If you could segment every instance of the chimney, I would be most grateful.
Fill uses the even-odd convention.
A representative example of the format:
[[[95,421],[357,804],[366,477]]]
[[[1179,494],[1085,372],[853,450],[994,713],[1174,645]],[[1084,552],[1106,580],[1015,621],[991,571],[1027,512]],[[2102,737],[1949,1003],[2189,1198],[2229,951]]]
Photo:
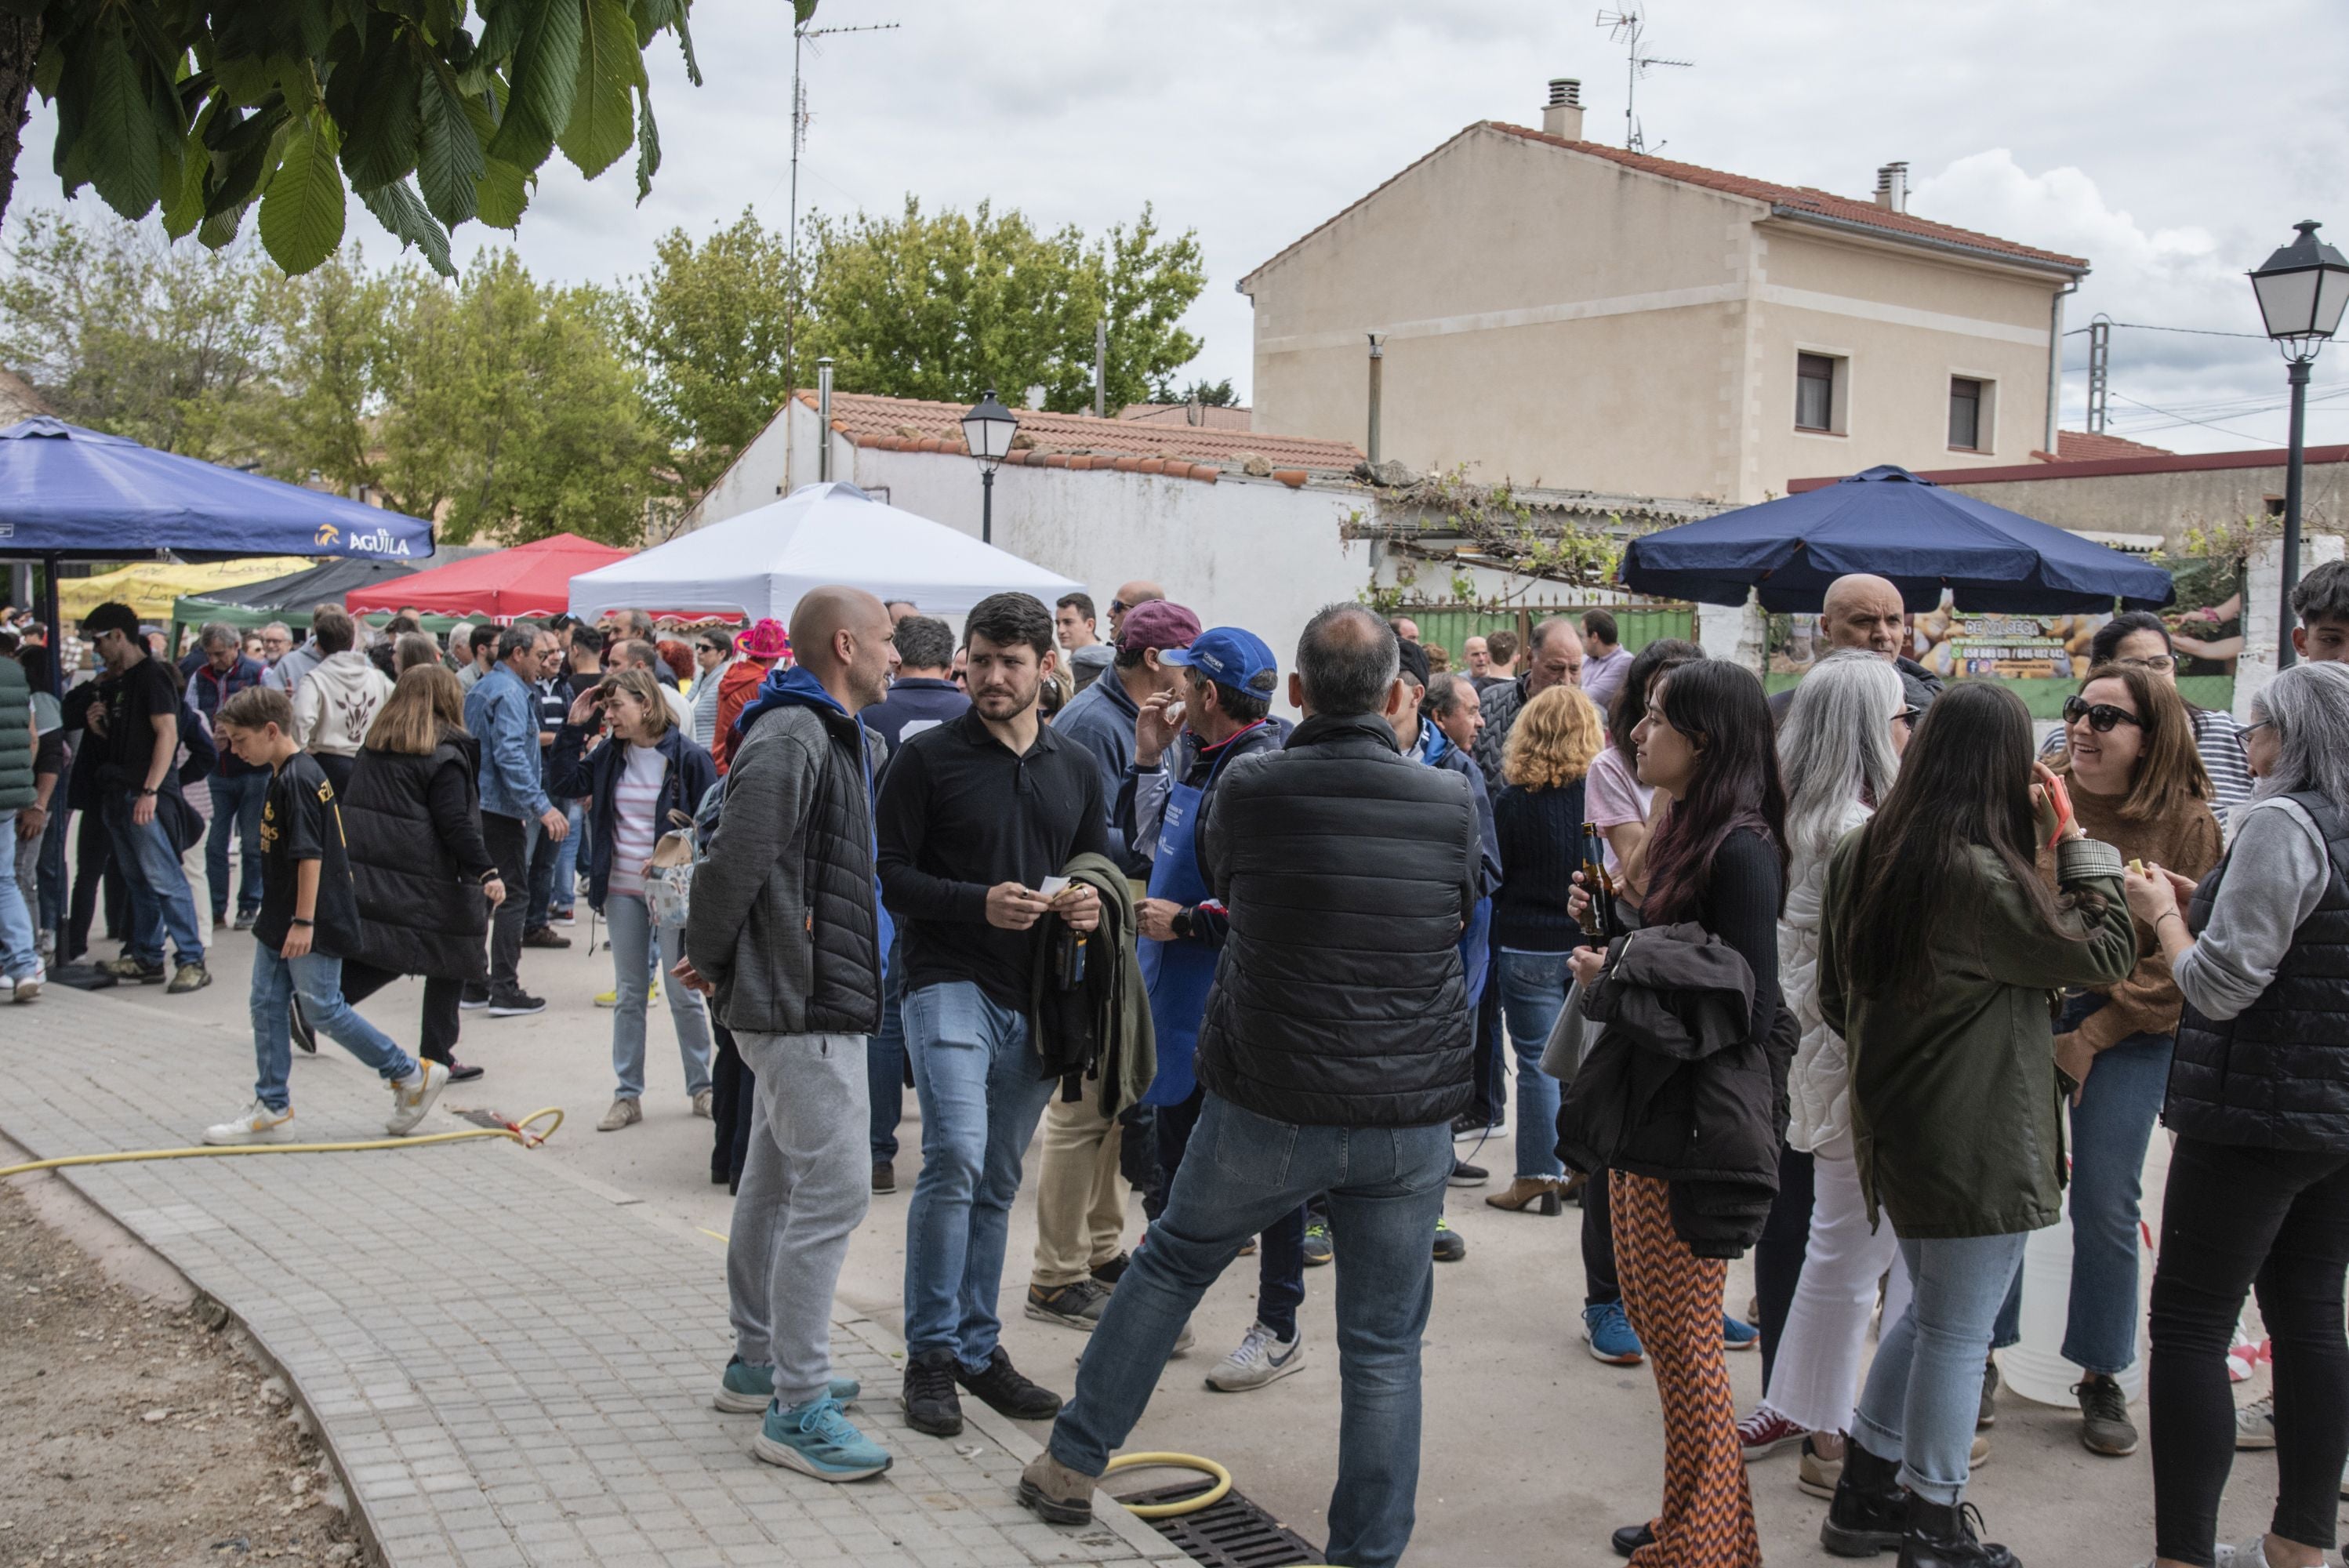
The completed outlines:
[[[1548,100],[1543,114],[1542,129],[1546,134],[1569,140],[1581,140],[1583,134],[1583,109],[1579,96],[1579,80],[1576,78],[1552,78],[1548,84]]]
[[[1891,212],[1905,212],[1908,197],[1908,164],[1904,161],[1895,161],[1881,166],[1878,170],[1877,186],[1874,199],[1877,205]]]

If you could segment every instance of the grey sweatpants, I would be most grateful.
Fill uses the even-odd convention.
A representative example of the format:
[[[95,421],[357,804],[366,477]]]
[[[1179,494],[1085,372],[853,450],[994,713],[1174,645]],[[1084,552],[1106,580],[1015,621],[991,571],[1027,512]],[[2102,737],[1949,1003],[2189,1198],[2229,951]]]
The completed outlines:
[[[730,1226],[728,1257],[729,1305],[740,1357],[748,1365],[774,1365],[774,1395],[785,1408],[823,1396],[831,1379],[830,1324],[833,1293],[852,1233],[868,1212],[871,1184],[866,1043],[863,1035],[770,1035],[736,1031],[736,1047],[757,1079],[749,1148]]]

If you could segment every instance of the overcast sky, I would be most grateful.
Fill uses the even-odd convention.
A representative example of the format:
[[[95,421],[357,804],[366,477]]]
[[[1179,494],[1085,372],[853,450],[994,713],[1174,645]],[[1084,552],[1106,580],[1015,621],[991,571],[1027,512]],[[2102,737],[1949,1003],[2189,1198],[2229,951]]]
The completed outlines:
[[[1913,212],[2092,259],[2094,269],[2066,316],[2256,335],[2260,322],[2245,273],[2310,217],[2349,248],[2349,16],[2337,0],[1658,0],[1647,13],[1649,52],[1695,63],[1651,72],[1637,100],[1650,150],[1695,163],[1865,198],[1882,161],[1910,162]],[[1248,383],[1251,316],[1233,281],[1474,119],[1537,125],[1549,76],[1580,77],[1593,139],[1621,139],[1625,57],[1586,4],[1521,0],[1193,0],[1182,5],[1052,0],[823,0],[819,26],[898,21],[897,30],[825,38],[809,48],[802,209],[895,211],[910,191],[932,208],[992,201],[1095,232],[1154,202],[1163,226],[1197,230],[1210,275],[1189,320],[1206,347],[1190,373]],[[521,254],[541,275],[602,282],[643,270],[657,236],[676,225],[700,235],[750,207],[778,230],[787,222],[791,36],[781,0],[698,0],[693,26],[706,85],[692,88],[671,41],[649,54],[665,163],[650,199],[637,207],[628,159],[590,186],[556,154],[521,226]],[[2282,442],[2284,368],[2266,341],[2125,329],[2113,334],[2111,429],[2178,450],[2225,449]],[[2349,442],[2349,340],[2318,362],[2309,439]],[[19,208],[60,200],[49,166],[53,116],[36,107],[15,200]],[[2085,337],[2067,340],[2064,425],[2082,425]],[[351,232],[379,259],[389,243],[354,201]],[[462,253],[506,236],[471,224],[459,234]]]

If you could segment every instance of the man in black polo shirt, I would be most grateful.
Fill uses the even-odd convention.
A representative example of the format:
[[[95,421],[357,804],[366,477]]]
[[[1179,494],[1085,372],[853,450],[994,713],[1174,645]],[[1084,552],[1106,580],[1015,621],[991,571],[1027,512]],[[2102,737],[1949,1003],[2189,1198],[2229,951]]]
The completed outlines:
[[[1095,928],[1101,915],[1093,891],[1075,883],[1049,895],[1043,888],[1076,853],[1109,851],[1100,773],[1086,752],[1041,726],[1037,700],[1056,656],[1051,614],[1034,597],[1011,592],[984,599],[966,620],[969,712],[910,738],[889,765],[877,807],[878,864],[885,903],[898,923],[905,965],[904,1028],[923,1117],[924,1162],[908,1208],[904,1296],[908,1362],[903,1398],[911,1427],[936,1436],[962,1430],[957,1383],[1014,1419],[1043,1419],[1059,1411],[1060,1398],[1018,1374],[999,1344],[998,1300],[1011,1205],[1021,1179],[1022,1157],[1057,1081],[1041,1078],[1026,1016],[1030,981],[1048,912],[1081,932]]]

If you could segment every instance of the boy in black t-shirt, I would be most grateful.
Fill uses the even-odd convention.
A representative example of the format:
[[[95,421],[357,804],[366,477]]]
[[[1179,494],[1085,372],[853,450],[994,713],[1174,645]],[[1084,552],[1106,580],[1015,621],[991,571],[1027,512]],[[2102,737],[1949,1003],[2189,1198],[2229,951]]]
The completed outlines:
[[[274,1141],[292,1119],[287,1080],[290,1068],[289,1011],[297,990],[307,1022],[379,1073],[393,1089],[394,1106],[387,1131],[401,1137],[416,1129],[450,1079],[446,1066],[418,1062],[348,1006],[341,993],[341,955],[354,946],[359,919],[341,821],[332,786],[315,759],[294,744],[291,702],[282,691],[253,686],[224,702],[215,718],[216,734],[247,764],[272,769],[261,823],[263,900],[255,925],[251,991],[258,1073],[254,1100],[239,1117],[206,1130],[205,1144],[232,1145]]]

